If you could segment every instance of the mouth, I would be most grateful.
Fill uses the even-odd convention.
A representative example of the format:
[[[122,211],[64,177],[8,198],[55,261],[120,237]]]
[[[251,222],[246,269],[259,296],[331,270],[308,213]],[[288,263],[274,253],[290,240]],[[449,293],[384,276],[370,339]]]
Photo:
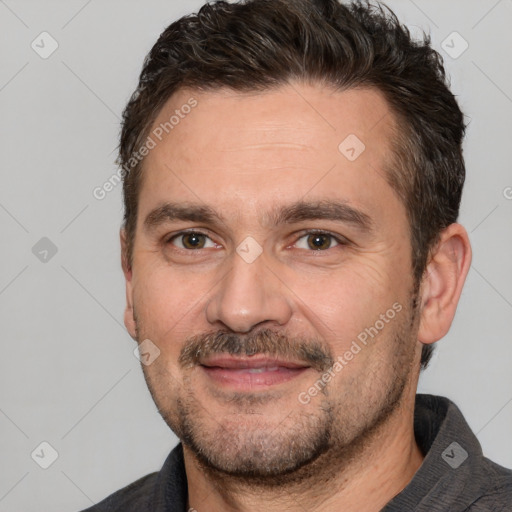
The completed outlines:
[[[311,367],[304,363],[259,355],[240,357],[222,355],[208,358],[201,362],[200,367],[207,377],[219,386],[234,388],[238,391],[252,391],[265,388],[287,382],[301,375]]]

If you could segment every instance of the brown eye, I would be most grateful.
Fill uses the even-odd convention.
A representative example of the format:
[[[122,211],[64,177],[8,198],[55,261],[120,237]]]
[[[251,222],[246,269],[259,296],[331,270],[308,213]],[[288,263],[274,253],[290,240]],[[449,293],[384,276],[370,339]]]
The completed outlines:
[[[317,232],[311,232],[307,234],[300,237],[296,243],[295,246],[300,249],[310,250],[317,251],[324,251],[341,244],[340,241],[333,235],[329,233]]]
[[[331,245],[332,239],[331,235],[321,234],[313,234],[308,236],[307,240],[309,248],[316,250],[322,250],[329,249]]]
[[[188,233],[182,237],[183,245],[188,249],[192,249],[203,248],[205,244],[205,236],[201,234],[195,233]]]
[[[201,233],[195,232],[185,232],[177,235],[171,238],[169,242],[178,247],[182,249],[193,250],[202,249],[206,247],[214,247],[213,243],[208,236]]]

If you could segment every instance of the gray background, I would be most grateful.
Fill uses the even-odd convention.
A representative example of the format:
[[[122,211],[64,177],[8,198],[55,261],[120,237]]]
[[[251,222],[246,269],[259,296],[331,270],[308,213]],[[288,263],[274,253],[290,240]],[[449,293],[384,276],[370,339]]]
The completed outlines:
[[[135,344],[123,327],[124,283],[120,265],[118,234],[122,213],[120,185],[100,201],[92,193],[116,172],[114,162],[121,111],[135,86],[143,59],[162,30],[177,17],[197,9],[203,1],[32,1],[0,0],[1,64],[0,68],[1,154],[0,222],[2,250],[0,256],[0,310],[2,330],[2,356],[0,360],[0,512],[69,511],[82,509],[148,472],[158,470],[177,440],[159,416],[147,390],[137,359],[133,355]],[[467,227],[474,249],[473,263],[451,331],[439,344],[431,367],[421,376],[420,391],[445,395],[458,404],[491,459],[512,468],[512,371],[512,319],[512,175],[510,165],[512,101],[512,74],[510,65],[512,1],[397,0],[388,2],[407,25],[429,30],[452,78],[452,87],[470,121],[465,148],[468,174],[460,221]],[[48,51],[51,42],[37,37],[47,30],[60,46],[45,60],[30,47],[33,40]],[[51,450],[38,446],[46,440],[59,454],[48,470],[35,463],[51,463]],[[457,31],[470,46],[456,59],[446,53],[459,54],[465,43],[452,32]],[[55,255],[48,251],[46,237],[58,248]]]

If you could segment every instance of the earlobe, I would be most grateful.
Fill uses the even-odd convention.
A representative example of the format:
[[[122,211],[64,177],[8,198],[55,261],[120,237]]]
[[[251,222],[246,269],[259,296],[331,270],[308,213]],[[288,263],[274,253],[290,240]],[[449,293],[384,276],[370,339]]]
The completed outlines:
[[[127,251],[127,244],[126,233],[123,227],[120,231],[121,253],[121,263],[126,285],[126,305],[124,315],[124,323],[131,337],[136,341],[136,325],[133,304],[133,272],[128,260]]]
[[[465,280],[471,264],[471,247],[466,230],[460,224],[454,223],[447,227],[441,234],[440,240],[432,252],[422,280],[420,291],[421,307],[418,340],[425,344],[434,343],[446,335],[452,323]]]

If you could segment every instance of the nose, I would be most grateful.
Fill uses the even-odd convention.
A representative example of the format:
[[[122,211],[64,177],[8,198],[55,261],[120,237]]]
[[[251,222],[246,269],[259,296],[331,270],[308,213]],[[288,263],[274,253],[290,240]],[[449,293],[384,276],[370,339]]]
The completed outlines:
[[[214,289],[214,294],[207,305],[206,314],[208,322],[214,325],[220,323],[230,330],[235,332],[246,333],[263,323],[267,327],[273,325],[285,325],[290,319],[292,315],[292,309],[289,289],[277,278],[277,272],[270,269],[270,264],[262,253],[255,261],[247,262],[236,252],[231,257],[231,267],[219,284]]]

